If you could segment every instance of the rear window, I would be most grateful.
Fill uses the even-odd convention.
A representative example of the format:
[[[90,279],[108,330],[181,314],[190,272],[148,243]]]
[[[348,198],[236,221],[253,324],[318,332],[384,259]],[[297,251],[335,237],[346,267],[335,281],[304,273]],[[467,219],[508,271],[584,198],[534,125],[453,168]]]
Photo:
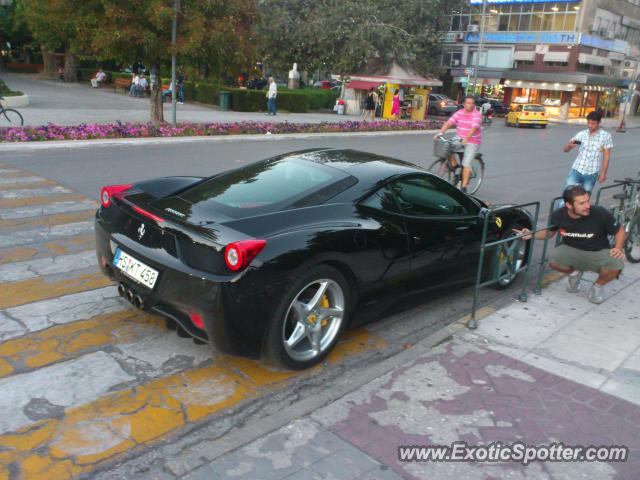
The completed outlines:
[[[528,106],[525,106],[524,109],[525,111],[534,112],[544,112],[545,110],[546,109],[542,106],[536,105],[532,105]]]
[[[323,203],[333,196],[356,183],[356,179],[339,170],[316,163],[288,158],[280,160],[262,162],[218,176],[182,193],[181,197],[189,202],[217,210],[234,219],[282,210],[290,206],[300,207]],[[310,204],[304,200],[309,198]]]

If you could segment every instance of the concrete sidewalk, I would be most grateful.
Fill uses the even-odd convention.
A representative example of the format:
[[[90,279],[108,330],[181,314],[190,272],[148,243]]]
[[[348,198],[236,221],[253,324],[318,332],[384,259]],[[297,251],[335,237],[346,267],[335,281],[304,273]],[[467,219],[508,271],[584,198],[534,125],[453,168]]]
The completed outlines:
[[[640,128],[640,115],[629,115],[625,117],[625,123],[626,129],[631,129]],[[610,130],[616,130],[620,125],[622,119],[615,117],[617,118],[606,118],[602,120],[602,126]],[[569,125],[584,126],[586,129],[586,119],[580,119],[563,120],[555,119],[550,120],[551,123],[564,124]]]
[[[517,302],[482,319],[475,333],[462,328],[437,347],[429,349],[334,402],[316,410],[236,450],[207,462],[208,449],[196,444],[168,462],[150,478],[184,478],[196,480],[248,478],[273,479],[487,479],[637,479],[640,468],[640,322],[636,299],[640,290],[640,265],[628,264],[620,280],[610,285],[605,303],[596,306],[587,300],[588,279],[579,294],[568,294],[564,277],[524,304]],[[471,445],[521,442],[532,445],[562,442],[566,445],[624,445],[631,451],[627,462],[535,462],[525,467],[518,463],[424,462],[399,462],[398,445],[447,445],[455,441],[464,441]]]
[[[149,122],[149,98],[131,97],[120,89],[116,92],[109,85],[96,89],[90,87],[89,83],[63,83],[51,80],[46,80],[36,75],[3,73],[2,78],[10,88],[22,91],[28,95],[30,100],[30,106],[20,108],[26,125],[43,125],[49,122],[62,125],[75,125],[83,123],[106,123],[118,121],[127,122]],[[204,122],[277,121],[303,123],[315,123],[359,120],[359,117],[316,112],[303,114],[281,112],[275,117],[269,117],[261,112],[223,112],[212,106],[188,104],[177,105],[177,122]],[[168,122],[171,117],[171,103],[164,103],[164,117]]]

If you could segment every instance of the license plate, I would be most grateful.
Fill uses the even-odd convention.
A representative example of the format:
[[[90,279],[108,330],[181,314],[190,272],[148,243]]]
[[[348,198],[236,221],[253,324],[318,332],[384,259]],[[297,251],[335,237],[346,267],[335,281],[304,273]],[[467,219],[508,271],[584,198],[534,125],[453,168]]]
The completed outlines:
[[[119,248],[117,248],[113,261],[114,266],[124,273],[125,275],[139,283],[151,289],[153,289],[158,276],[158,271],[148,266],[134,257],[124,252]]]

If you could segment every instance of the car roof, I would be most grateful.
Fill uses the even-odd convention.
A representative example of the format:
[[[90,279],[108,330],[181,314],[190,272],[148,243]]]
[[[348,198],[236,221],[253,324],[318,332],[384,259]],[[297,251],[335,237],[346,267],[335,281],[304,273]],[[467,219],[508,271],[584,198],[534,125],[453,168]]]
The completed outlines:
[[[350,149],[320,148],[295,152],[280,156],[281,159],[292,158],[317,163],[340,170],[356,179],[357,183],[350,188],[344,200],[358,198],[385,183],[391,178],[414,173],[429,173],[416,165],[394,158],[373,153]]]
[[[544,107],[544,105],[536,103],[519,103],[515,105],[530,106],[540,106]]]

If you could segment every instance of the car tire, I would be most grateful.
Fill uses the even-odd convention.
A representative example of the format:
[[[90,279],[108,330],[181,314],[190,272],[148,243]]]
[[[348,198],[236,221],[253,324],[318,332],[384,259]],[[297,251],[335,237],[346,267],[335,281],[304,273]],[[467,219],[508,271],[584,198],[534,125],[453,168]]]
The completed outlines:
[[[510,124],[506,116],[505,119],[505,125],[506,127],[510,127]]]
[[[351,308],[351,289],[348,281],[339,271],[329,265],[318,265],[304,271],[300,277],[292,284],[281,298],[271,316],[263,344],[263,357],[269,363],[295,370],[306,369],[321,362],[330,352],[337,342],[349,319]],[[313,311],[306,309],[326,282],[326,290]],[[342,315],[323,318],[321,309],[328,310],[342,311]],[[294,345],[287,345],[287,341],[293,342],[299,338]],[[314,336],[316,344],[311,343]]]
[[[547,125],[545,124],[541,125],[542,130],[543,129],[546,129]]]
[[[525,266],[527,261],[529,250],[531,247],[531,240],[525,241],[521,239],[522,245],[518,249],[518,257],[523,262],[516,268],[521,268]],[[518,276],[520,274],[516,273],[515,275],[506,278],[499,282],[491,283],[491,288],[498,290],[503,290],[511,286]],[[498,273],[501,269],[500,263],[496,263],[495,256],[500,251],[494,247],[495,252],[492,261],[492,265],[490,270],[491,274],[491,278],[495,278]],[[519,223],[513,223],[506,228],[504,232],[511,232],[515,229],[521,229],[526,227]],[[510,233],[507,238],[516,236],[516,233]]]
[[[515,125],[516,128],[521,128],[521,125],[519,119],[517,119]]]

